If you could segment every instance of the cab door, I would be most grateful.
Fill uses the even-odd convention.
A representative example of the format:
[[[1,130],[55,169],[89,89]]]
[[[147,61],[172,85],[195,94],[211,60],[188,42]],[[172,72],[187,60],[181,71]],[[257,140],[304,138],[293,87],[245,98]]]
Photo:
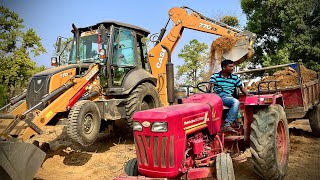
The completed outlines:
[[[114,35],[112,47],[112,55],[111,64],[112,82],[112,86],[122,86],[122,84],[123,80],[128,72],[137,66],[138,62],[137,63],[137,59],[135,56],[135,44],[136,44],[134,36],[134,32],[130,30],[122,28],[115,28],[114,31]]]

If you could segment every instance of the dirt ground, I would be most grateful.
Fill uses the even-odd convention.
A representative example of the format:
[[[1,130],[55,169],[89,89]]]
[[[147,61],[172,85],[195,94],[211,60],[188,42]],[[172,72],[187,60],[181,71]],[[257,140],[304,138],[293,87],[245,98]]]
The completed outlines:
[[[89,179],[93,180],[98,179],[111,179],[123,173],[124,164],[130,159],[135,157],[135,149],[131,135],[120,129],[116,132],[111,134],[101,134],[96,142],[91,146],[86,148],[70,143],[63,126],[47,126],[46,131],[43,135],[34,137],[32,140],[37,140],[41,143],[48,142],[51,149],[46,148],[47,155],[46,159],[41,167],[36,174],[35,179],[66,179],[70,180],[77,179]],[[290,128],[290,138],[291,146],[289,158],[289,165],[288,174],[284,179],[297,179],[320,180],[320,138],[315,138],[311,136],[311,131],[308,120],[298,120],[289,124]],[[237,180],[260,179],[253,171],[253,166],[250,162],[250,157],[247,162],[240,164],[234,163],[235,174]]]

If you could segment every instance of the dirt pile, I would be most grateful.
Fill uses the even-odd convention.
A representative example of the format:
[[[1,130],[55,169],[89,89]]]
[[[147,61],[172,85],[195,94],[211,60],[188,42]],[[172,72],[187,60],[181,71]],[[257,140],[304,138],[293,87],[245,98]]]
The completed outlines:
[[[245,89],[257,91],[259,82],[275,80],[278,81],[277,84],[277,88],[285,88],[299,85],[298,74],[293,68],[289,67],[288,67],[283,70],[278,71],[276,72],[271,76],[266,76],[261,79],[261,81],[252,83],[251,86],[245,87],[247,88]],[[302,82],[305,83],[315,80],[317,78],[317,74],[315,71],[308,69],[303,65],[300,65],[300,69],[302,78]],[[261,89],[267,89],[269,84],[265,83],[260,85]],[[270,83],[270,89],[275,89],[275,87],[274,83]]]
[[[225,35],[216,39],[211,43],[210,52],[209,64],[208,79],[212,74],[214,72],[220,71],[220,65],[223,58],[223,54],[224,54],[231,51],[233,47],[238,47],[243,46],[247,43],[247,39],[245,37],[241,36],[238,37],[230,35]],[[252,58],[254,51],[251,47],[246,47],[250,49],[248,49],[248,53],[236,61],[235,60],[235,64],[239,64],[248,59]]]
[[[234,46],[238,39],[236,37],[232,36],[222,36],[216,39],[216,40],[212,42],[211,46],[210,55],[210,65],[212,65],[217,62],[213,62],[216,60],[216,61],[221,63],[223,53],[228,51]],[[217,56],[215,58],[215,56],[217,52]]]
[[[232,49],[232,48],[236,43],[238,39],[238,38],[229,35],[227,36],[222,36],[213,41],[211,45],[210,51],[209,66],[209,70],[207,76],[209,79],[212,74],[214,67],[216,67],[220,66],[222,59],[222,55],[226,52]]]

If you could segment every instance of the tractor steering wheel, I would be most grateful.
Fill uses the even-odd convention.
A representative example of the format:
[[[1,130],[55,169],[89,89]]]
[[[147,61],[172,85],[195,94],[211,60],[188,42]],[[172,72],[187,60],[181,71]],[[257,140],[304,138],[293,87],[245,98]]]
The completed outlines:
[[[201,82],[197,84],[197,89],[202,92],[207,93],[217,93],[217,94],[222,92],[223,91],[223,87],[219,85],[215,84],[214,85],[213,87],[212,84],[214,83],[208,82]]]

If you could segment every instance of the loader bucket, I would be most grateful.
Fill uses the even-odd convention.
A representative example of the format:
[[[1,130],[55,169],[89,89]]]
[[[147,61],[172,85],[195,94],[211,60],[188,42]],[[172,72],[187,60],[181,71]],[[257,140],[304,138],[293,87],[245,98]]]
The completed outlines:
[[[224,59],[228,59],[233,61],[235,64],[239,64],[241,63],[252,56],[254,51],[250,42],[248,38],[244,37],[243,37],[239,39],[238,39],[235,44],[230,50],[226,52],[222,55]]]
[[[40,167],[45,158],[46,153],[34,145],[32,144],[20,142],[0,142],[0,179],[25,180],[33,179],[37,171]]]
[[[232,60],[235,64],[239,64],[248,59],[251,58],[254,52],[252,45],[253,45],[256,39],[256,35],[253,33],[246,31],[238,33],[234,36],[228,35],[222,36],[213,41],[211,45],[210,57],[211,61],[210,64],[213,64],[213,60],[215,60],[220,64],[222,60],[223,59],[227,59]]]

